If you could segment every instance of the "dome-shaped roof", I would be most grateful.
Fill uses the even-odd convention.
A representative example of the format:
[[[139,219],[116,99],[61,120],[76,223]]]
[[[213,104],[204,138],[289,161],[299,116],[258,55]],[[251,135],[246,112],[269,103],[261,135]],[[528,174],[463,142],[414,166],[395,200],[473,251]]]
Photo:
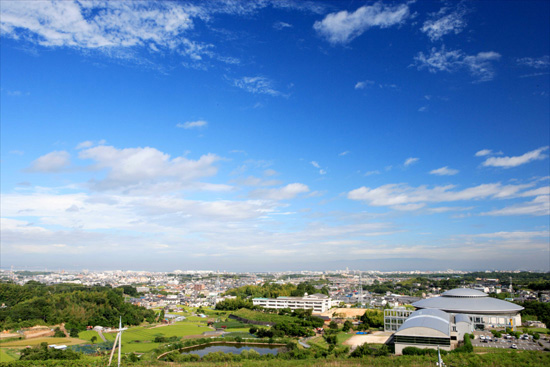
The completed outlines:
[[[441,295],[444,297],[454,297],[471,298],[488,297],[488,295],[484,292],[472,289],[464,288],[457,288],[445,292]]]
[[[418,309],[438,309],[446,312],[457,313],[490,314],[516,314],[525,308],[513,303],[490,297],[483,292],[471,289],[462,288],[458,288],[444,292],[441,296],[423,299],[411,304]]]

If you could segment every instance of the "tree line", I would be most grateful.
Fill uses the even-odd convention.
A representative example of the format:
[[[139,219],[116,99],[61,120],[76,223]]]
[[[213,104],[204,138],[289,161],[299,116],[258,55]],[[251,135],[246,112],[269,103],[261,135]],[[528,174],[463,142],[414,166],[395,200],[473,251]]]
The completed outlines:
[[[48,285],[32,281],[22,285],[10,283],[0,283],[0,300],[6,307],[0,309],[0,330],[28,327],[40,324],[45,325],[52,325],[64,323],[67,330],[85,330],[87,326],[117,326],[120,316],[124,325],[137,325],[145,321],[154,322],[155,315],[153,311],[124,302],[123,289],[100,286],[89,287],[69,284]]]

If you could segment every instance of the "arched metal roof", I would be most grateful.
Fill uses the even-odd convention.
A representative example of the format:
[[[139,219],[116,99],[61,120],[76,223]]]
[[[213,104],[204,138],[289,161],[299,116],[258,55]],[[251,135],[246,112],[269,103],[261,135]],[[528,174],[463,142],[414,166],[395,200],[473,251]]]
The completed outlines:
[[[413,312],[399,328],[396,332],[396,335],[402,334],[407,335],[407,329],[422,327],[423,328],[434,329],[448,336],[450,335],[450,315],[438,309],[421,309]]]

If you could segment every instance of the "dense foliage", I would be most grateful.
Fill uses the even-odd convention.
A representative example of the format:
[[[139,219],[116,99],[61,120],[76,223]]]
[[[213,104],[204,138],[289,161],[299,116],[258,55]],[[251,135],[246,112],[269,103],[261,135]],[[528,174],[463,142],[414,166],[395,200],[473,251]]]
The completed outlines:
[[[528,302],[517,303],[521,306],[525,308],[521,313],[524,315],[531,315],[536,317],[540,321],[546,324],[546,326],[550,328],[550,303],[546,303],[535,301],[526,301]]]
[[[39,346],[32,348],[24,348],[21,352],[20,360],[49,360],[53,359],[58,360],[75,360],[81,358],[81,354],[68,349],[66,350],[60,350],[48,347],[48,344],[44,342]]]
[[[238,297],[234,299],[226,299],[217,303],[215,307],[217,311],[218,310],[231,310],[231,311],[240,309],[242,308],[253,309],[258,308],[253,305],[252,301],[247,299],[243,299],[239,297]]]
[[[49,286],[32,281],[22,286],[9,283],[0,283],[0,303],[5,303],[7,307],[0,309],[0,330],[33,326],[39,324],[52,325],[64,323],[67,330],[85,330],[88,325],[114,326],[118,325],[119,316],[122,316],[122,322],[126,325],[138,325],[146,319],[150,322],[154,321],[154,312],[144,308],[125,303],[122,295],[123,289],[97,286],[87,287],[76,285],[64,284]]]
[[[248,285],[232,289],[226,292],[225,295],[236,296],[243,299],[259,297],[274,298],[285,296],[292,296],[299,297],[304,296],[305,293],[311,294],[320,293],[327,295],[329,294],[328,288],[324,286],[318,290],[312,282],[303,282],[296,286],[292,284],[283,284],[266,282],[262,285],[257,286],[253,285]]]

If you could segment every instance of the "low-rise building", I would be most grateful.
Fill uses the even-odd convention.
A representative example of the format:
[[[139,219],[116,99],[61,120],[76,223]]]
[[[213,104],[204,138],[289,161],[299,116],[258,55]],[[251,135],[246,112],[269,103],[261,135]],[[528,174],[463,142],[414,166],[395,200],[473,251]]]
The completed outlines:
[[[253,304],[260,307],[278,309],[288,308],[292,310],[299,309],[312,309],[314,313],[321,313],[327,311],[331,306],[331,300],[327,295],[317,293],[310,296],[306,294],[302,297],[289,297],[267,298],[253,298]]]

